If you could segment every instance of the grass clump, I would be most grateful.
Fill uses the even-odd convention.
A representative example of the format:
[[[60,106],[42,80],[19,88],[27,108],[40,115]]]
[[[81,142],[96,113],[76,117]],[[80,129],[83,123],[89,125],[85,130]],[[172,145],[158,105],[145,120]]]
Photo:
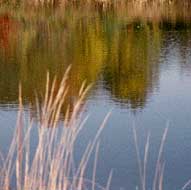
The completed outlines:
[[[81,104],[83,99],[89,88],[83,85],[79,92],[78,100],[75,103],[73,110],[69,118],[69,107],[65,114],[64,121],[60,123],[60,118],[62,114],[61,108],[65,102],[65,97],[67,93],[67,80],[69,69],[68,69],[59,85],[58,91],[56,90],[55,85],[57,81],[56,78],[50,85],[49,73],[47,76],[46,92],[43,101],[40,106],[37,98],[37,115],[39,115],[38,121],[36,121],[32,118],[25,118],[22,103],[21,89],[20,91],[19,100],[19,107],[17,125],[8,153],[5,157],[1,154],[0,185],[1,189],[6,190],[49,190],[69,190],[100,189],[109,190],[110,175],[107,186],[105,188],[96,183],[95,179],[96,171],[97,156],[95,156],[94,168],[93,170],[92,179],[86,179],[85,174],[87,163],[94,149],[96,150],[96,154],[98,154],[98,139],[100,134],[104,127],[105,123],[109,116],[108,114],[97,132],[94,139],[88,144],[78,164],[75,164],[73,153],[74,153],[74,146],[77,138],[87,119],[87,116],[84,120],[79,119],[79,110],[81,113]],[[38,141],[35,150],[31,150],[31,132],[35,126],[33,125],[37,125]]]
[[[98,157],[99,145],[99,137],[111,113],[108,113],[96,133],[94,139],[91,140],[85,149],[79,162],[76,165],[74,155],[76,141],[88,117],[82,119],[81,115],[83,112],[81,107],[82,102],[90,87],[86,87],[85,82],[79,91],[79,96],[75,103],[71,114],[69,106],[64,115],[64,119],[61,123],[60,118],[63,117],[62,106],[66,103],[66,96],[68,89],[67,84],[69,67],[63,78],[57,87],[58,80],[54,79],[51,84],[49,74],[47,74],[47,80],[45,94],[43,100],[40,104],[37,97],[36,104],[36,110],[38,119],[34,119],[30,117],[25,117],[25,114],[22,102],[21,86],[19,92],[19,106],[17,122],[15,132],[6,157],[0,152],[0,189],[7,190],[91,190],[109,190],[112,176],[112,171],[110,174],[106,186],[104,187],[96,183],[96,169]],[[161,141],[155,167],[152,186],[149,188],[147,183],[148,171],[147,173],[150,147],[150,134],[148,135],[144,149],[144,154],[142,160],[138,144],[137,130],[133,127],[133,131],[140,181],[139,190],[145,190],[149,189],[154,190],[163,190],[165,164],[162,158],[163,150],[168,130],[168,126],[164,131]],[[86,170],[89,159],[93,152],[95,152],[95,156],[92,168],[92,179],[86,178]],[[38,139],[35,148],[31,149],[32,129],[37,128]],[[184,190],[190,185],[191,181],[190,179],[182,188]]]

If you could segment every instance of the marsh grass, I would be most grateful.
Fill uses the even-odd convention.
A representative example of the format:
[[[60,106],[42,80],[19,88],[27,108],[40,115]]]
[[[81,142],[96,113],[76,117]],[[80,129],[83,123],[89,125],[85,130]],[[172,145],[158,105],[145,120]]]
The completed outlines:
[[[183,6],[190,6],[189,0],[139,0],[23,0],[9,0],[4,1],[2,0],[0,3],[2,5],[4,4],[9,5],[13,5],[17,7],[22,6],[28,5],[36,7],[49,7],[55,8],[62,7],[66,8],[70,7],[79,8],[85,7],[88,8],[92,8],[90,9],[97,7],[97,8],[106,10],[109,9],[121,9],[125,8],[125,9],[130,5],[132,9],[132,6],[138,10],[141,8],[145,8],[146,6],[157,7],[160,9],[161,6],[165,7],[168,6],[180,5]],[[151,8],[150,11],[152,12]]]
[[[16,26],[13,25],[13,29],[15,27],[19,29],[23,22],[29,24],[34,27],[36,22],[37,23],[42,21],[44,25],[48,25],[49,29],[56,27],[56,31],[60,29],[60,25],[62,22],[66,23],[66,30],[73,28],[75,23],[87,18],[93,18],[101,16],[111,18],[114,16],[119,22],[127,24],[128,28],[129,28],[133,22],[141,21],[144,26],[147,22],[153,29],[163,27],[163,23],[175,25],[177,23],[179,27],[181,23],[185,28],[190,27],[191,13],[191,5],[189,0],[129,0],[76,0],[69,1],[65,0],[28,0],[24,1],[20,0],[21,1],[8,1],[10,3],[0,2],[1,7],[0,10],[1,15],[9,15],[9,19],[12,19],[18,22]]]
[[[20,85],[19,90],[19,108],[17,122],[15,132],[10,145],[9,150],[6,156],[0,153],[0,190],[84,190],[109,190],[112,178],[112,172],[110,173],[105,187],[97,183],[96,182],[96,171],[98,159],[99,145],[99,138],[109,117],[111,112],[108,113],[96,133],[94,138],[89,142],[84,151],[79,162],[76,165],[74,156],[76,140],[88,118],[88,116],[83,119],[79,116],[82,114],[81,104],[90,87],[83,83],[73,110],[69,118],[69,107],[64,116],[63,122],[60,122],[60,118],[63,113],[61,109],[65,102],[65,98],[68,90],[67,84],[68,74],[70,70],[69,66],[63,78],[59,84],[59,88],[56,88],[57,79],[55,78],[51,84],[49,75],[48,73],[44,100],[41,107],[37,97],[36,101],[36,105],[38,120],[25,116],[25,114],[22,102],[22,90]],[[138,138],[136,129],[133,126],[133,133],[139,171],[140,179],[140,183],[139,190],[145,190],[149,189],[156,190],[163,190],[163,186],[165,166],[162,156],[168,130],[168,127],[164,130],[159,149],[155,167],[152,187],[148,187],[147,183],[148,171],[147,173],[150,148],[150,134],[148,134],[144,149],[143,159],[142,160],[138,144]],[[94,161],[92,165],[92,178],[86,178],[86,170],[89,160],[94,152]],[[38,140],[34,151],[31,150],[31,141],[33,128],[37,128]],[[191,184],[191,179],[181,188],[184,190]],[[15,183],[11,182],[15,179]]]
[[[163,190],[164,173],[165,167],[165,163],[163,159],[162,158],[164,147],[168,131],[168,126],[167,126],[164,131],[161,140],[157,158],[155,167],[154,172],[153,183],[152,187],[149,188],[146,183],[147,182],[147,178],[149,174],[147,173],[148,165],[148,161],[150,145],[151,145],[150,140],[150,132],[147,136],[147,139],[145,144],[144,153],[143,159],[141,159],[140,152],[138,145],[138,140],[137,133],[135,127],[133,127],[133,134],[134,138],[135,146],[137,157],[138,166],[139,170],[140,182],[140,189],[143,190],[151,189],[154,190]]]
[[[69,108],[65,115],[62,125],[59,119],[62,113],[61,108],[65,102],[65,97],[67,93],[67,78],[70,67],[66,72],[61,82],[60,82],[58,90],[56,92],[55,85],[57,80],[55,78],[51,84],[49,74],[47,74],[46,92],[44,98],[43,106],[39,106],[38,97],[36,102],[37,111],[39,115],[39,119],[37,122],[32,118],[25,117],[23,109],[21,88],[20,86],[19,101],[19,109],[16,129],[8,153],[5,157],[1,154],[0,185],[1,189],[6,190],[67,190],[84,190],[88,188],[93,190],[98,189],[108,190],[111,179],[111,175],[109,176],[107,186],[103,187],[96,183],[96,167],[98,156],[99,145],[98,140],[101,133],[110,114],[108,114],[102,124],[99,128],[95,136],[87,146],[77,166],[73,158],[74,147],[76,140],[87,119],[80,120],[79,117],[80,106],[85,95],[89,89],[84,83],[79,92],[79,96],[76,102],[71,116],[69,118]],[[86,179],[85,174],[87,164],[90,157],[94,150],[95,148],[95,159],[93,169],[92,179]],[[33,125],[37,125],[38,141],[33,154],[31,150],[31,132],[35,126]],[[16,183],[12,182],[15,177]]]

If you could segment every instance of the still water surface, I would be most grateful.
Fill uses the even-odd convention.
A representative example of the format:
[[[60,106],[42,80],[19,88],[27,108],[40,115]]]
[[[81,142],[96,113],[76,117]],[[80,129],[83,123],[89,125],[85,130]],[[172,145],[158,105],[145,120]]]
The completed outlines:
[[[133,139],[132,126],[136,128],[139,140],[139,146],[142,154],[149,131],[151,136],[148,166],[148,186],[151,186],[154,173],[154,169],[161,137],[167,125],[169,129],[164,151],[165,168],[164,179],[164,190],[179,190],[191,177],[191,28],[190,17],[172,17],[146,18],[142,19],[134,15],[118,15],[114,12],[95,10],[91,12],[67,9],[63,12],[44,9],[40,11],[24,13],[18,10],[12,12],[1,10],[0,19],[0,144],[2,149],[6,150],[14,128],[17,115],[18,103],[18,86],[20,81],[22,85],[24,103],[26,112],[35,107],[35,90],[39,96],[43,96],[46,82],[46,71],[50,72],[52,78],[55,74],[60,79],[67,67],[72,64],[69,83],[70,87],[67,102],[72,105],[83,81],[94,84],[92,88],[85,98],[83,105],[86,113],[90,113],[90,117],[82,133],[77,152],[80,154],[87,141],[92,137],[108,112],[112,109],[112,114],[102,134],[97,173],[97,181],[104,185],[111,169],[113,169],[112,190],[122,189],[133,190],[140,182],[139,178],[135,147]]]

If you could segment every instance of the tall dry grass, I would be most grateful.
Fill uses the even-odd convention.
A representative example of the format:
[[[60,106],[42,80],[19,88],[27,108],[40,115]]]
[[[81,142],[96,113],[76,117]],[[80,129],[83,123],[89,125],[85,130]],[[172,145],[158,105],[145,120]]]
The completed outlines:
[[[98,139],[110,114],[108,114],[96,133],[95,137],[87,146],[78,164],[75,164],[73,155],[75,142],[87,119],[80,120],[79,115],[80,107],[83,99],[89,88],[84,83],[79,92],[79,97],[76,102],[71,116],[69,118],[69,108],[65,115],[63,123],[60,122],[60,118],[62,114],[61,109],[65,101],[65,97],[67,93],[67,78],[70,67],[66,72],[61,82],[60,82],[58,90],[55,89],[56,80],[55,78],[51,84],[49,74],[47,74],[46,92],[44,98],[43,106],[40,107],[37,98],[37,111],[40,116],[37,123],[33,118],[25,118],[22,103],[21,86],[20,88],[18,117],[16,130],[7,155],[4,157],[1,153],[0,185],[0,189],[7,190],[84,190],[91,187],[92,190],[99,189],[108,190],[112,176],[110,174],[106,187],[103,187],[96,183],[96,169],[97,157],[99,146]],[[92,179],[86,179],[85,174],[87,163],[94,149],[95,149],[95,159],[93,169]],[[32,154],[31,145],[31,132],[35,125],[38,125],[38,141],[34,152]],[[14,183],[14,178],[16,182]]]
[[[51,84],[49,74],[47,74],[46,93],[41,107],[36,99],[37,115],[39,115],[38,121],[36,121],[30,117],[25,117],[23,108],[21,86],[19,89],[19,107],[17,123],[14,135],[7,154],[5,157],[1,152],[0,155],[0,189],[5,190],[87,190],[109,190],[112,176],[112,171],[110,174],[106,186],[104,187],[96,183],[96,169],[98,157],[99,145],[99,137],[110,115],[109,111],[94,137],[89,143],[83,153],[79,163],[76,165],[74,157],[75,144],[79,134],[88,118],[80,119],[81,109],[81,105],[85,95],[88,91],[90,87],[83,84],[79,92],[79,96],[74,106],[71,116],[69,118],[69,108],[65,115],[63,122],[59,122],[62,115],[61,109],[64,103],[68,88],[67,83],[68,73],[70,69],[69,67],[60,83],[57,92],[56,89],[56,77]],[[150,134],[148,135],[145,146],[143,159],[141,158],[138,143],[137,131],[134,126],[133,132],[138,165],[140,177],[140,183],[139,190],[145,190],[149,189],[156,190],[163,190],[165,163],[162,158],[163,151],[168,131],[168,126],[165,130],[162,137],[155,168],[153,183],[153,187],[148,187],[147,182],[147,176],[148,162],[150,147]],[[95,152],[94,162],[92,168],[92,179],[87,179],[85,174],[89,158]],[[31,150],[31,131],[37,126],[38,141],[34,151]],[[191,184],[191,179],[181,188],[184,190]]]
[[[143,159],[141,159],[140,152],[138,145],[138,140],[137,133],[135,127],[133,127],[133,134],[134,138],[135,146],[137,157],[138,166],[139,170],[140,182],[140,189],[143,190],[151,189],[154,190],[163,190],[164,174],[165,167],[165,163],[163,159],[162,158],[164,146],[166,139],[168,131],[168,126],[167,126],[164,131],[161,141],[158,154],[154,171],[154,175],[152,187],[148,187],[146,183],[147,183],[147,179],[148,175],[147,171],[148,167],[148,163],[150,144],[150,133],[148,134],[147,139],[145,144],[144,153]]]
[[[104,8],[114,8],[118,7],[123,8],[127,7],[129,4],[135,6],[138,8],[142,7],[149,5],[159,6],[163,5],[168,6],[166,5],[181,4],[179,5],[183,4],[187,6],[189,6],[189,0],[144,0],[24,0],[26,1],[18,0],[20,1],[16,0],[3,1],[4,0],[0,1],[0,4],[7,4],[18,5],[29,5],[40,6],[44,6],[46,7],[51,6],[55,8],[60,6],[63,7],[67,7],[68,5],[76,7],[91,6],[96,6]]]

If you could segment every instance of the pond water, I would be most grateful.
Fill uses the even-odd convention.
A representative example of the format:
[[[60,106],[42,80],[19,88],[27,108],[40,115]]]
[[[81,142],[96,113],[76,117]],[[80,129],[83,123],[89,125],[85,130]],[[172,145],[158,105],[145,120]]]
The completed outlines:
[[[76,97],[83,81],[86,80],[88,84],[93,82],[93,86],[85,98],[83,104],[86,113],[90,113],[90,117],[81,135],[82,139],[77,146],[79,154],[90,138],[94,136],[99,126],[108,112],[112,109],[112,113],[100,138],[100,144],[99,159],[97,167],[97,181],[101,184],[105,184],[110,171],[113,169],[113,177],[111,186],[113,190],[121,189],[134,190],[140,183],[137,160],[132,128],[135,127],[142,156],[148,132],[151,136],[147,175],[147,181],[148,189],[151,189],[154,172],[154,168],[157,158],[161,138],[166,127],[169,126],[163,157],[165,161],[164,184],[164,190],[179,190],[191,177],[191,19],[191,14],[185,10],[165,10],[156,15],[153,8],[150,14],[145,11],[141,12],[109,9],[105,10],[96,9],[92,10],[79,8],[60,8],[50,8],[16,9],[10,10],[6,8],[0,10],[0,143],[1,149],[6,150],[15,126],[18,107],[18,84],[22,84],[23,99],[26,112],[28,112],[35,103],[35,91],[40,97],[44,94],[47,70],[52,78],[55,75],[62,77],[68,65],[72,65],[69,81],[70,87],[67,99],[70,104]],[[87,171],[91,173],[91,168]]]

